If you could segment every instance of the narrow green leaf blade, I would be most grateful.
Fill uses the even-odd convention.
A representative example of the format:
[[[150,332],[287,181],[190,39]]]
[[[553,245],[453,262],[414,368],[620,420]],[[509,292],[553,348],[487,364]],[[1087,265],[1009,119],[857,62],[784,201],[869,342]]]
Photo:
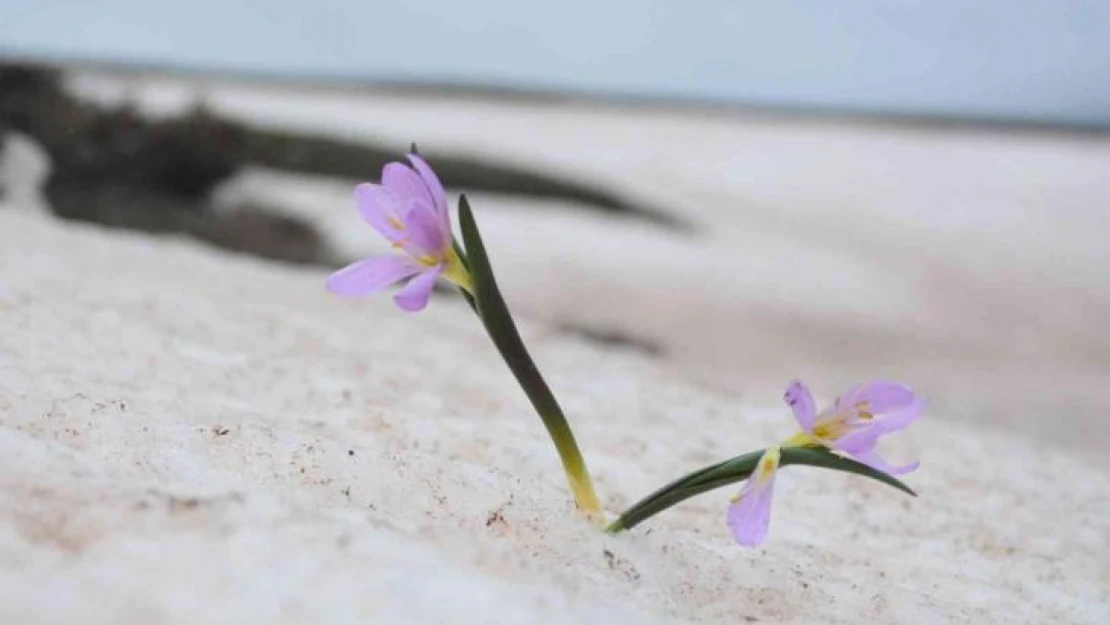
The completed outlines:
[[[613,533],[629,529],[649,518],[689,498],[716,488],[745,479],[750,475],[765,450],[760,449],[694,472],[680,478],[661,488],[634,504],[615,521],[606,528],[606,532]]]
[[[757,450],[687,475],[656,491],[632,506],[606,529],[610,534],[629,529],[655,515],[689,498],[749,478],[764,450]],[[783,448],[779,466],[803,465],[851,473],[871,478],[898,489],[912,496],[916,496],[915,492],[898,479],[849,458],[843,457],[823,448],[788,447]]]
[[[499,329],[505,327],[506,323],[512,324],[511,318],[497,287],[485,248],[468,200],[465,194],[459,198],[459,222],[465,248],[466,262],[474,284],[474,295],[484,322]]]
[[[509,311],[498,289],[486,251],[466,195],[461,195],[459,205],[459,218],[470,271],[474,285],[474,299],[481,319],[498,350],[553,436],[557,446],[569,439],[573,439],[560,407],[524,345]]]
[[[474,300],[478,314],[495,346],[539,415],[559,454],[577,505],[588,514],[600,516],[600,506],[585,462],[566,417],[556,399],[526,348],[497,286],[484,245],[467,198],[462,195],[459,204],[460,225],[474,288]]]
[[[742,472],[741,463],[749,462],[748,475],[752,471],[764,450],[757,450],[730,460],[718,463],[683,476],[662,487],[645,497],[625,511],[618,520],[606,528],[610,533],[630,528],[637,523],[685,499],[705,491],[695,491],[699,484],[713,481],[714,476],[731,464],[732,473]]]
[[[545,422],[556,414],[558,420],[564,420],[562,411],[527,350],[498,287],[480,234],[467,198],[462,194],[459,204],[460,223],[470,271],[474,285],[474,299],[482,321],[500,353]]]
[[[808,447],[790,447],[782,449],[781,466],[785,466],[797,464],[822,468],[856,474],[876,480],[902,491],[908,495],[916,497],[916,492],[895,477],[854,460],[834,453],[824,448]]]

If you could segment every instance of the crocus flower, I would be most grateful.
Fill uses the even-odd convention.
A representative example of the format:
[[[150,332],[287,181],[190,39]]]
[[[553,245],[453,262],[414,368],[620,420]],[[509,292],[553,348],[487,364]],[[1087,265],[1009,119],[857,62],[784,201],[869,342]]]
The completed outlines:
[[[818,445],[847,454],[860,462],[892,475],[910,473],[920,465],[916,462],[894,467],[887,462],[874,451],[880,437],[906,428],[921,415],[925,404],[910,389],[897,383],[880,381],[857,384],[835,400],[832,406],[818,413],[810,391],[800,381],[793,381],[786,389],[784,399],[792,408],[801,431],[785,444],[806,445]]]
[[[762,543],[768,533],[775,475],[779,466],[782,446],[822,446],[845,454],[880,471],[895,475],[911,472],[919,466],[918,461],[894,468],[874,451],[880,436],[904,429],[921,415],[924,404],[909,388],[892,382],[871,382],[856,385],[835,400],[832,406],[818,413],[811,393],[800,381],[794,381],[787,388],[784,396],[801,428],[800,432],[778,446],[769,448],[761,457],[754,470],[729,508],[727,522],[737,542],[745,546],[756,546]]]
[[[745,483],[741,490],[733,499],[727,515],[727,523],[738,543],[745,546],[754,547],[762,543],[766,537],[769,527],[775,477],[782,451],[778,446],[767,449],[757,463],[755,470]]]
[[[363,183],[356,186],[354,194],[357,208],[364,219],[398,250],[404,253],[366,258],[337,271],[328,278],[326,286],[329,291],[344,296],[359,296],[374,293],[408,278],[408,283],[394,295],[394,301],[405,311],[420,311],[426,306],[436,280],[441,277],[468,291],[472,290],[471,277],[454,249],[447,197],[435,172],[419,155],[408,154],[412,167],[399,162],[388,163],[382,170],[381,184]]]

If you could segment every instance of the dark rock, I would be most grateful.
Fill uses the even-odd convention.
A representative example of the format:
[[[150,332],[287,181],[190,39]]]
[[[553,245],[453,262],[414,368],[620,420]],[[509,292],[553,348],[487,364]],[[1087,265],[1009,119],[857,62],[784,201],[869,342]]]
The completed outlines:
[[[54,212],[60,217],[152,232],[184,232],[225,248],[296,263],[333,263],[313,226],[255,205],[237,214],[214,211],[209,200],[214,189],[246,166],[259,166],[359,180],[376,178],[384,164],[398,158],[400,150],[255,128],[222,118],[200,107],[177,119],[151,120],[126,107],[107,109],[72,97],[62,89],[59,72],[47,67],[0,63],[0,133],[15,129],[40,143],[54,163],[44,193]],[[678,228],[684,225],[665,214],[634,205],[606,191],[521,170],[462,157],[435,154],[431,156],[445,185],[475,190],[571,200],[595,209]]]

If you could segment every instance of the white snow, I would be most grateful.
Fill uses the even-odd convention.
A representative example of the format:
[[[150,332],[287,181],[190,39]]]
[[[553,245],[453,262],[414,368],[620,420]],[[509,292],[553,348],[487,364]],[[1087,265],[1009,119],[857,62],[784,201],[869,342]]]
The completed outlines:
[[[398,312],[387,296],[347,302],[323,293],[324,271],[273,264],[188,242],[48,220],[0,208],[0,623],[861,623],[1110,622],[1110,464],[1105,460],[1108,341],[1098,322],[1110,311],[1104,250],[1107,141],[689,116],[682,114],[358,97],[286,95],[257,90],[208,91],[219,109],[262,118],[281,105],[301,112],[300,123],[439,146],[470,146],[481,153],[591,178],[693,218],[701,229],[693,237],[556,203],[518,208],[502,196],[472,196],[504,290],[521,317],[523,334],[575,425],[605,506],[612,513],[680,473],[790,435],[793,422],[778,396],[787,379],[802,376],[824,400],[861,376],[903,378],[931,399],[930,414],[885,450],[892,458],[924,461],[908,481],[922,494],[916,500],[859,478],[791,468],[781,475],[770,539],[759,551],[737,547],[723,524],[730,489],[694,499],[621,536],[600,536],[575,514],[542,426],[461,300],[440,297],[419,316]],[[293,192],[286,209],[315,217],[351,257],[377,249],[340,183],[248,172],[239,193]],[[555,329],[567,321],[615,327],[664,346],[660,358],[594,345]]]

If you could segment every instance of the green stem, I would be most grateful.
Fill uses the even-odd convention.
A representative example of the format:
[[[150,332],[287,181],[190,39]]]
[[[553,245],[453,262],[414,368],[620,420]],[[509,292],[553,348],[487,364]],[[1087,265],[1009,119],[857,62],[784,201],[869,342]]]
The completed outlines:
[[[748,478],[765,451],[761,449],[710,466],[686,475],[657,490],[631,506],[606,528],[607,533],[616,533],[627,530],[657,514],[689,498]],[[824,448],[803,446],[782,447],[780,466],[803,465],[856,474],[871,478],[915,496],[915,492],[896,478],[851,459],[838,455]]]
[[[558,452],[572,493],[578,508],[599,523],[603,517],[587,466],[565,415],[527,350],[498,288],[483,244],[466,197],[462,195],[459,207],[460,223],[465,245],[465,254],[462,258],[473,278],[474,290],[467,299],[484,325],[491,339],[543,422]]]
[[[487,332],[504,360],[540,417],[555,446],[564,467],[570,487],[579,508],[591,515],[600,515],[600,507],[587,466],[565,415],[524,345],[511,319],[507,324],[494,325],[485,323]],[[476,309],[476,314],[485,322],[485,317]]]

